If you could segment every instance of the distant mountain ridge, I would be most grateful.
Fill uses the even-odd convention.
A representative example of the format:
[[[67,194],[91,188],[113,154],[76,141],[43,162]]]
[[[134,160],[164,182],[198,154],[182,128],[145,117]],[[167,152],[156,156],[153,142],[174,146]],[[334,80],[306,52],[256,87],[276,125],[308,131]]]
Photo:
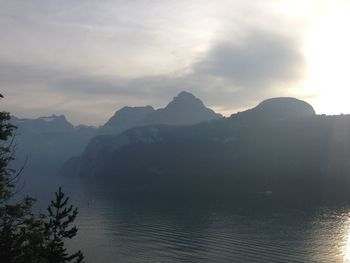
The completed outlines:
[[[104,125],[98,128],[83,125],[75,126],[68,121],[64,115],[54,115],[32,119],[22,119],[12,116],[11,122],[19,128],[17,139],[19,146],[17,152],[17,161],[18,167],[25,162],[27,155],[29,159],[26,171],[41,172],[49,171],[55,174],[65,162],[74,156],[80,155],[88,144],[91,138],[100,135],[105,135],[110,134],[117,135],[129,129],[140,126],[144,126],[157,124],[180,125],[200,123],[200,122],[220,118],[221,116],[205,106],[202,101],[190,93],[183,91],[176,96],[165,108],[155,110],[152,106],[136,107],[132,107],[126,106],[117,111]]]
[[[47,132],[67,132],[74,130],[74,126],[69,122],[67,121],[65,115],[60,115],[58,116],[54,114],[53,115],[46,117],[41,117],[34,119],[21,119],[14,116],[11,117],[11,121],[14,125],[20,127],[22,131],[23,130],[30,132],[36,132],[40,133]]]
[[[16,136],[16,155],[15,168],[19,169],[25,163],[25,173],[38,174],[46,174],[49,176],[58,172],[63,163],[73,156],[81,154],[89,140],[95,135],[96,127],[81,125],[75,127],[68,121],[64,115],[53,115],[46,117],[41,117],[34,119],[22,119],[11,115],[11,123],[17,127]]]
[[[214,119],[222,118],[223,116],[206,107],[201,100],[197,98],[192,94],[185,91],[183,91],[173,98],[173,99],[165,108],[159,109],[146,116],[146,118],[141,122],[144,124],[157,124],[180,125],[187,125],[194,124]]]
[[[244,118],[258,118],[267,119],[265,118],[272,119],[281,120],[289,118],[295,118],[308,117],[316,115],[316,113],[312,106],[306,102],[295,98],[285,97],[281,97],[277,98],[273,98],[265,100],[253,108],[243,112],[231,115],[231,117],[240,116],[244,116]]]
[[[133,127],[159,124],[176,125],[189,125],[220,118],[224,117],[223,116],[206,107],[202,101],[189,92],[183,91],[173,98],[173,99],[166,107],[155,110],[152,106],[136,107],[124,107],[117,111],[98,131],[98,135],[107,134],[118,134]]]
[[[118,134],[126,130],[139,125],[146,117],[146,116],[155,111],[152,106],[136,107],[132,107],[126,106],[119,110],[98,130],[98,134]]]

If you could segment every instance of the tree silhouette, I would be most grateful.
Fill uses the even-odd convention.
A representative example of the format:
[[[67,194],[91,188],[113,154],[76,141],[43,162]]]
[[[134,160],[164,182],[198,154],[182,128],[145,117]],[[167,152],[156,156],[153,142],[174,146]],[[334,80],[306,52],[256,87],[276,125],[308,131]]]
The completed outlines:
[[[43,223],[40,216],[35,217],[31,211],[34,199],[26,197],[21,201],[11,202],[11,199],[15,193],[15,186],[20,174],[9,167],[10,162],[14,160],[13,151],[14,138],[13,134],[16,127],[9,122],[11,115],[7,112],[0,112],[0,259],[7,263],[16,262],[41,262],[39,254],[44,241],[43,230]],[[0,98],[4,97],[0,93]]]
[[[77,209],[71,206],[67,207],[68,198],[65,198],[63,193],[60,187],[55,199],[48,208],[49,216],[33,214],[32,207],[35,200],[30,197],[26,197],[22,200],[18,201],[13,201],[13,197],[16,193],[16,184],[22,171],[17,172],[10,167],[10,163],[14,160],[14,131],[17,128],[10,123],[10,113],[2,111],[0,114],[0,262],[13,263],[59,263],[72,262],[81,263],[84,257],[80,251],[72,255],[68,255],[64,246],[64,238],[73,238],[77,233],[77,228],[69,226],[75,219],[78,213]],[[0,93],[0,99],[4,97]]]
[[[51,203],[47,209],[49,213],[49,222],[45,224],[46,233],[48,234],[48,254],[47,258],[49,263],[71,262],[71,261],[79,263],[83,261],[83,254],[79,251],[71,255],[67,254],[67,250],[64,246],[64,239],[66,238],[70,239],[76,236],[78,230],[76,226],[71,227],[70,224],[73,223],[77,216],[78,212],[77,208],[73,208],[73,205],[68,206],[69,197],[65,197],[65,195],[62,191],[60,186],[59,191],[55,193],[55,200],[51,201]]]

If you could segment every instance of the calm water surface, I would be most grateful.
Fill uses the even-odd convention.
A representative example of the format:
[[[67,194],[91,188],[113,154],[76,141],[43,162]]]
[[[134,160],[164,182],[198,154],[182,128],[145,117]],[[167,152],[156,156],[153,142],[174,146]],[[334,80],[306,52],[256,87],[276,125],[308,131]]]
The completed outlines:
[[[178,200],[170,200],[132,196],[120,198],[111,190],[107,190],[103,187],[91,185],[87,186],[76,180],[37,178],[26,181],[26,191],[42,200],[37,205],[38,209],[44,208],[56,187],[60,184],[71,197],[71,202],[80,208],[77,222],[79,233],[76,239],[69,244],[72,249],[80,249],[84,252],[87,263],[94,262],[112,263],[117,262],[224,262],[350,262],[350,206],[345,205],[336,207],[317,206],[298,208],[289,208],[273,205],[269,201],[243,205],[217,201],[194,201],[186,199]]]

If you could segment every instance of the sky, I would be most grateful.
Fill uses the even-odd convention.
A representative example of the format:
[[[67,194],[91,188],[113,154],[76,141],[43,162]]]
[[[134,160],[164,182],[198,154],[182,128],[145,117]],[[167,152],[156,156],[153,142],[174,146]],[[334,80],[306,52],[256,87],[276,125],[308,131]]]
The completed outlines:
[[[26,0],[0,0],[0,91],[6,97],[1,103],[6,110],[19,117],[30,118],[54,114],[64,114],[72,123],[101,125],[118,109],[124,106],[134,106],[151,105],[157,108],[165,106],[177,93],[186,90],[203,100],[206,105],[227,116],[231,114],[254,106],[263,100],[272,97],[290,96],[305,100],[312,104],[317,112],[328,114],[350,113],[350,104],[348,100],[350,93],[350,32],[350,0],[220,0],[214,1],[192,0]]]

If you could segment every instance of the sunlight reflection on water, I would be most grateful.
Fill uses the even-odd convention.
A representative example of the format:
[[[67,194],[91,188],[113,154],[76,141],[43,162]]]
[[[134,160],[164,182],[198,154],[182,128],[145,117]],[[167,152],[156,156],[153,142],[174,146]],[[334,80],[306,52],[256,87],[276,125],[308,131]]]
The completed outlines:
[[[343,216],[345,220],[344,225],[346,226],[345,229],[344,234],[345,232],[344,239],[346,239],[346,244],[343,248],[343,252],[344,258],[343,262],[349,263],[350,261],[350,215],[349,213]]]
[[[317,262],[350,262],[350,215],[349,208],[338,209],[320,208],[313,212],[297,210],[257,214],[242,214],[223,211],[199,211],[193,212],[181,209],[176,212],[154,211],[147,209],[124,208],[110,203],[99,203],[92,214],[86,214],[86,211],[82,211],[80,224],[81,228],[81,235],[78,240],[91,240],[89,233],[93,232],[94,239],[99,242],[105,240],[99,251],[94,250],[93,255],[86,253],[91,263],[102,259],[106,262],[114,262],[118,259],[122,262],[150,262],[154,261],[165,262],[213,262],[214,257],[219,262]],[[102,228],[97,227],[95,222],[101,222]],[[116,206],[113,212],[109,211],[112,206]],[[131,255],[130,251],[134,251]]]
[[[73,204],[79,207],[79,215],[77,221],[79,232],[78,236],[71,244],[72,250],[82,249],[86,257],[86,262],[122,263],[135,262],[143,263],[158,262],[176,263],[181,262],[201,263],[212,262],[220,263],[237,262],[270,262],[309,262],[322,263],[337,262],[350,263],[350,205],[304,207],[298,208],[276,207],[267,204],[256,206],[234,206],[210,205],[200,206],[189,201],[171,206],[159,201],[154,203],[135,196],[132,200],[127,199],[120,200],[112,193],[107,192],[104,188],[90,186],[83,189],[80,184],[73,184],[71,179],[68,183],[62,185],[70,197]],[[47,198],[51,198],[54,188],[46,189],[49,193]],[[35,189],[34,193],[40,193],[41,181]],[[45,209],[47,201],[43,203]]]

